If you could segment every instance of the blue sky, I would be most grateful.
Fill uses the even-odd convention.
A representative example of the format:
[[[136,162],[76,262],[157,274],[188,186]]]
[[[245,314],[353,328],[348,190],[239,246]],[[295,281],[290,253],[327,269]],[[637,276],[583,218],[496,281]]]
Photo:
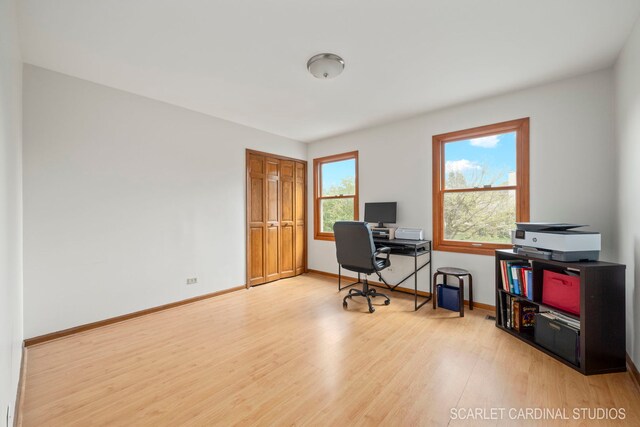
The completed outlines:
[[[497,179],[493,184],[505,184],[508,179],[508,172],[516,172],[516,132],[512,132],[503,134],[445,143],[445,171],[461,171],[469,182],[479,174],[482,168],[486,169],[486,177],[481,184],[490,184],[492,179]]]
[[[473,175],[478,173],[482,167],[486,168],[487,179],[481,184],[489,184],[490,179],[497,178],[497,183],[505,183],[508,179],[508,172],[516,171],[516,132],[509,133],[480,138],[457,141],[445,144],[445,169],[450,170],[460,170],[468,180],[473,179]],[[342,161],[327,163],[322,166],[323,188],[327,189],[334,185],[339,185],[343,178],[355,175],[355,159],[350,159]]]
[[[349,159],[349,160],[327,163],[322,166],[322,185],[325,190],[334,185],[340,184],[343,178],[350,176],[355,176],[355,159]]]

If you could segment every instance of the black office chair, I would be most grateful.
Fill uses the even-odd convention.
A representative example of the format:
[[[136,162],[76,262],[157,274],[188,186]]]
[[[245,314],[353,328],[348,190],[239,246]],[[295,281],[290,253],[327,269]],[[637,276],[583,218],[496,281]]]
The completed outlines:
[[[343,307],[347,309],[347,300],[355,296],[366,297],[370,314],[375,311],[370,298],[380,296],[385,298],[384,305],[390,305],[390,297],[377,292],[375,288],[370,289],[366,275],[376,273],[382,282],[388,285],[379,272],[390,266],[389,256],[390,248],[386,247],[375,248],[371,231],[366,222],[340,221],[335,223],[333,228],[335,238],[337,259],[339,266],[339,288],[340,290],[341,272],[342,268],[358,273],[358,281],[346,286],[349,287],[363,282],[363,289],[350,289],[348,294],[343,301]],[[360,273],[365,274],[364,281],[360,281]],[[386,253],[386,258],[378,256]]]

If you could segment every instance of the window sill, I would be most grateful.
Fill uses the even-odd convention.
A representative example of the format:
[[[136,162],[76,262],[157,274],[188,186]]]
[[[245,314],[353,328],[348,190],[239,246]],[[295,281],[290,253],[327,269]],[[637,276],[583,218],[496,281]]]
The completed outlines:
[[[317,240],[331,241],[335,241],[335,238],[333,234],[327,233],[318,233],[314,235],[314,239]]]
[[[477,255],[494,256],[497,249],[508,249],[512,248],[512,245],[506,244],[484,244],[481,246],[472,246],[469,244],[450,244],[449,242],[439,243],[434,243],[433,251],[451,252],[473,254]]]

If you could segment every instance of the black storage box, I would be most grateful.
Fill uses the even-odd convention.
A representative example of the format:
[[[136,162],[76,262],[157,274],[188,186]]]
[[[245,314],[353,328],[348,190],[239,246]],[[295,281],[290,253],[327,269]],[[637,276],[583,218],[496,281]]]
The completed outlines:
[[[535,315],[535,342],[575,365],[579,367],[579,344],[580,340],[579,337],[580,331],[573,328],[559,321],[554,321],[540,313]]]

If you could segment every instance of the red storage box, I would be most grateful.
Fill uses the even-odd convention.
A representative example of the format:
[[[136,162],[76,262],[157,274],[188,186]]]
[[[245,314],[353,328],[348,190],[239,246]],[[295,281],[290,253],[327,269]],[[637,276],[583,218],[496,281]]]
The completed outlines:
[[[542,303],[546,305],[552,306],[576,315],[580,315],[580,277],[563,274],[547,270],[543,271],[543,282]]]

